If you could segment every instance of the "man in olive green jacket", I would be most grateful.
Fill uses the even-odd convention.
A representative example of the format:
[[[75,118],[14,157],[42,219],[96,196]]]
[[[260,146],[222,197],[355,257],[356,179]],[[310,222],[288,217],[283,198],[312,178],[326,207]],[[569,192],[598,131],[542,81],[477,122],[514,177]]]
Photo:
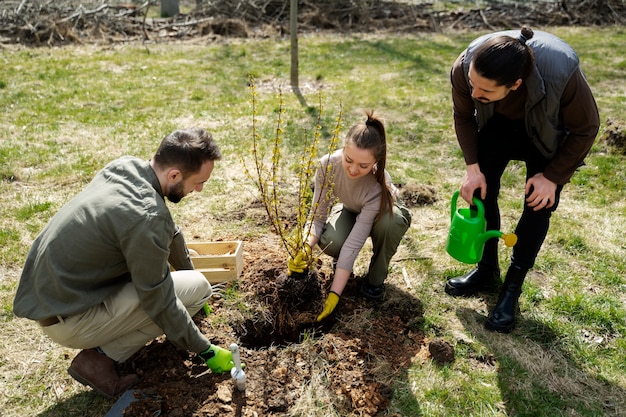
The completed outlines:
[[[225,372],[233,367],[231,352],[211,344],[191,320],[212,294],[211,286],[200,272],[193,269],[182,233],[173,221],[164,197],[175,204],[192,191],[200,192],[212,173],[215,160],[221,159],[221,154],[211,135],[201,128],[174,131],[163,139],[154,157],[148,161],[133,157],[123,157],[108,164],[84,190],[58,211],[34,241],[25,263],[14,302],[14,311],[17,316],[37,321],[48,336],[61,345],[82,350],[74,359],[68,371],[72,377],[108,397],[115,397],[137,382],[136,374],[120,376],[116,364],[124,361],[152,339],[164,333],[178,347],[199,353],[214,372]]]

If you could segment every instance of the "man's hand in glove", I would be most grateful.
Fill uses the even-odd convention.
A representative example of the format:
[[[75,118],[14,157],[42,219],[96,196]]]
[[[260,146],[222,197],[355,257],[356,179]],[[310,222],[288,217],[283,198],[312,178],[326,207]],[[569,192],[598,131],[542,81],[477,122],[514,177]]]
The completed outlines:
[[[200,353],[199,356],[205,361],[206,365],[210,368],[212,372],[217,373],[221,373],[230,371],[235,365],[233,361],[232,355],[231,351],[220,347],[216,345],[211,344],[208,349]]]
[[[288,263],[288,275],[290,276],[294,273],[302,273],[309,268],[312,261],[312,250],[308,243],[304,243],[302,247],[294,257],[289,256]]]
[[[316,318],[318,322],[324,319],[330,315],[334,310],[339,300],[339,295],[331,290],[325,302],[324,308],[320,315]]]

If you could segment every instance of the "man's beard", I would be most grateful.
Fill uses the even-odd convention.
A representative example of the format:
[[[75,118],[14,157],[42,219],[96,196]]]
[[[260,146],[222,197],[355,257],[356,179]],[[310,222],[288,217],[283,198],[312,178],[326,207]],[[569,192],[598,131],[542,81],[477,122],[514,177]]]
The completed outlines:
[[[181,181],[178,183],[169,190],[166,196],[171,203],[176,203],[180,202],[185,195],[184,192],[184,188],[183,181]]]

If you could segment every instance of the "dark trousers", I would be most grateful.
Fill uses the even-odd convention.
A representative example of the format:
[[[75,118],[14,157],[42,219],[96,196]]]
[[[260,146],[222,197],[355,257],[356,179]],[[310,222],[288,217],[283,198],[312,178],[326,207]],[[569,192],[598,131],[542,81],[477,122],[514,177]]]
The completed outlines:
[[[479,147],[478,160],[481,171],[485,175],[487,184],[487,193],[484,201],[487,230],[500,230],[501,223],[498,202],[502,175],[509,162],[515,160],[524,161],[526,166],[526,180],[538,173],[543,172],[549,161],[533,146],[526,132],[523,122],[512,121],[496,114],[479,133]],[[555,202],[552,207],[535,211],[524,202],[524,208],[515,231],[519,239],[513,249],[511,263],[523,269],[530,269],[534,265],[536,257],[546,237],[550,222],[551,215],[557,208],[563,186],[558,184],[556,191]],[[497,248],[498,240],[494,238],[487,241],[485,245],[483,259],[480,263],[490,267],[498,267]]]

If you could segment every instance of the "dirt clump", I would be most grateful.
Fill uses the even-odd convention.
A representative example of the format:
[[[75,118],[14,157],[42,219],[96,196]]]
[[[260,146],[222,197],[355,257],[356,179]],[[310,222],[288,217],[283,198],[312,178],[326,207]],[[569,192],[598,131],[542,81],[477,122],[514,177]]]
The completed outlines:
[[[421,184],[407,184],[399,187],[401,199],[408,208],[430,205],[434,204],[438,199],[435,187]]]
[[[454,361],[455,357],[455,351],[453,346],[448,342],[444,340],[440,339],[436,339],[431,341],[428,345],[429,352],[433,360],[437,363],[442,365],[450,363]]]
[[[300,334],[303,329],[314,324],[318,313],[322,310],[323,304],[322,282],[327,280],[322,272],[312,270],[296,277],[289,277],[286,272],[286,262],[287,256],[282,254],[279,250],[274,250],[273,255],[273,261],[269,261],[267,257],[259,258],[248,256],[247,261],[250,268],[254,268],[258,273],[251,273],[246,280],[241,280],[239,288],[251,308],[247,309],[239,316],[231,320],[231,325],[243,343],[250,346],[266,346],[274,343],[281,344],[299,341]],[[266,245],[265,255],[269,252]]]
[[[626,125],[622,122],[611,119],[608,119],[604,130],[600,138],[600,140],[605,142],[610,150],[621,154],[626,156]]]

